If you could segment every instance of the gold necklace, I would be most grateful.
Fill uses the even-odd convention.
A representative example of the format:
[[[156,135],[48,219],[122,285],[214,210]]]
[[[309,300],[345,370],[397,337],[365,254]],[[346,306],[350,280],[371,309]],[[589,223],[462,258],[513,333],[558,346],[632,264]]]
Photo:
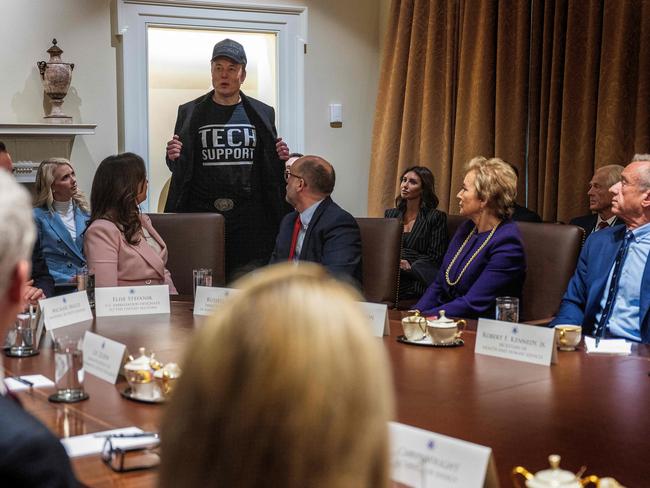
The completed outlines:
[[[465,240],[458,250],[448,266],[445,273],[446,282],[450,286],[454,286],[458,283],[468,267],[490,240],[501,222],[498,222],[492,229],[490,233],[484,241],[474,253],[463,267],[456,279],[453,282],[450,278],[450,271],[465,246],[474,233],[477,232],[477,226],[470,232]]]

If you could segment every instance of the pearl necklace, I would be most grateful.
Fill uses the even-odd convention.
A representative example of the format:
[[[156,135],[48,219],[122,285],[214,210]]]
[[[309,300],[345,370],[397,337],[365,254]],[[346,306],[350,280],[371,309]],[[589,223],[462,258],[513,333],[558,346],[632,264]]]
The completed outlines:
[[[477,232],[477,226],[474,227],[458,250],[448,266],[445,273],[445,277],[446,281],[449,286],[456,286],[469,266],[490,240],[496,231],[501,222],[498,222],[492,229],[490,233],[484,241],[474,253],[463,267],[456,279],[453,282],[450,277],[450,272],[452,267],[458,258],[465,246],[473,235]]]

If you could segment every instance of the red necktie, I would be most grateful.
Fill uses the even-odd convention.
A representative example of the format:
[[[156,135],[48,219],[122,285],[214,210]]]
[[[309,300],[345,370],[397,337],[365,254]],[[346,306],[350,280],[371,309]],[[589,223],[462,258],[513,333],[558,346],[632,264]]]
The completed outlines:
[[[300,214],[298,214],[294,226],[292,237],[290,250],[288,258],[288,261],[293,261],[294,256],[299,232],[301,228]]]
[[[607,221],[601,221],[598,225],[598,230],[601,230],[607,227],[609,227],[609,225]]]

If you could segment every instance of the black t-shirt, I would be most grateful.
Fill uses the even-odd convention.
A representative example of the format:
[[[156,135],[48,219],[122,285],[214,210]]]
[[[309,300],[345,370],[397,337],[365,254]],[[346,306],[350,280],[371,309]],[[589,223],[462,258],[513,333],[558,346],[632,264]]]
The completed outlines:
[[[244,199],[249,197],[251,192],[251,174],[257,143],[256,129],[250,122],[242,103],[230,106],[226,106],[211,102],[196,123],[194,168],[192,183],[192,199],[208,203],[218,198]]]

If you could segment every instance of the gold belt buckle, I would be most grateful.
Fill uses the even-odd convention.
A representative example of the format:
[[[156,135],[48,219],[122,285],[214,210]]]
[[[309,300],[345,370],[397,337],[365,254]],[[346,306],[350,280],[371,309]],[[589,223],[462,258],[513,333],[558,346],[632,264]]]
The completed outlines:
[[[234,202],[232,199],[224,198],[219,198],[214,201],[214,207],[219,211],[228,211],[233,209],[234,207]]]

